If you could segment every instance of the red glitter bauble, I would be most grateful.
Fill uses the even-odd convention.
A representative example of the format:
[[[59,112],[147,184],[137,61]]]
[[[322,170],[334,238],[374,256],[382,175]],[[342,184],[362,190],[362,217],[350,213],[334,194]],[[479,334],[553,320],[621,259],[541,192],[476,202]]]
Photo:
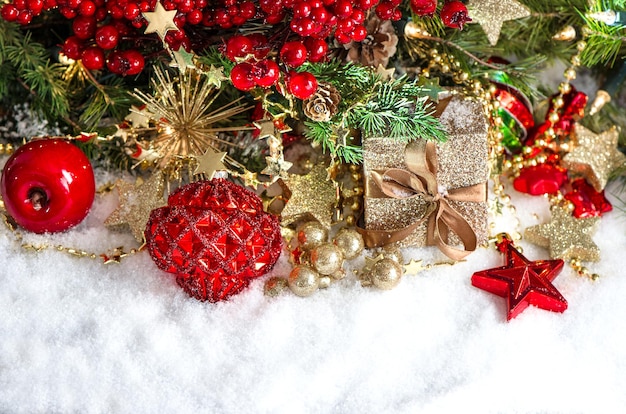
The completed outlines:
[[[148,250],[158,267],[177,276],[177,282],[189,295],[201,300],[215,302],[226,299],[247,287],[251,278],[262,276],[271,270],[281,254],[281,236],[278,218],[263,211],[261,199],[254,193],[223,179],[214,179],[210,181],[201,181],[182,186],[170,195],[167,206],[153,210],[146,228],[146,238]]]

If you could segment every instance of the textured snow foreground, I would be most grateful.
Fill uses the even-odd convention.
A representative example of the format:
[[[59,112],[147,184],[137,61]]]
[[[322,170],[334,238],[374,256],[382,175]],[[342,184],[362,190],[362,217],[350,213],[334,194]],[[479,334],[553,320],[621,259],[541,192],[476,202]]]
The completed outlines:
[[[602,261],[588,266],[602,277],[597,283],[577,276],[568,266],[553,283],[568,300],[570,308],[562,315],[531,307],[507,324],[505,300],[470,286],[472,272],[501,265],[503,258],[493,250],[479,249],[466,262],[405,277],[395,290],[384,292],[361,287],[353,275],[307,299],[287,293],[277,298],[263,297],[263,279],[254,282],[249,290],[221,304],[201,303],[186,296],[170,275],[158,270],[145,251],[111,266],[49,250],[37,253],[23,250],[3,225],[0,237],[0,413],[94,412],[259,413],[453,412],[508,413],[616,413],[626,407],[626,273],[623,256],[626,249],[626,219],[623,188],[614,184],[606,191],[617,209],[604,216],[593,239],[601,249]],[[115,193],[99,197],[87,220],[70,232],[52,237],[28,235],[27,240],[96,251],[133,243],[130,236],[106,230],[101,223],[115,207]],[[549,220],[548,201],[516,194],[513,200],[526,227]],[[431,263],[444,258],[432,248],[406,250],[404,255]],[[524,254],[532,260],[548,257],[546,250],[524,242]],[[285,275],[289,268],[283,257],[272,275]]]

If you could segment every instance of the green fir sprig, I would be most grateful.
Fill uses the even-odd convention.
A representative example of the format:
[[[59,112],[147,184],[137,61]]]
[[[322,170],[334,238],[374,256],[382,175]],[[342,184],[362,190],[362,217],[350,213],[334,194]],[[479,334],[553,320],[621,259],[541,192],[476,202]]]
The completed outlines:
[[[405,76],[395,79],[384,80],[380,75],[370,68],[337,61],[303,65],[302,70],[307,70],[314,74],[320,83],[329,83],[337,89],[341,97],[336,113],[329,122],[305,121],[306,137],[319,144],[333,156],[341,159],[346,162],[357,163],[362,160],[361,150],[354,130],[360,131],[362,136],[386,136],[393,139],[408,141],[419,138],[440,141],[446,140],[445,131],[433,113],[433,107],[428,104],[425,87],[421,86],[414,80],[410,80]]]

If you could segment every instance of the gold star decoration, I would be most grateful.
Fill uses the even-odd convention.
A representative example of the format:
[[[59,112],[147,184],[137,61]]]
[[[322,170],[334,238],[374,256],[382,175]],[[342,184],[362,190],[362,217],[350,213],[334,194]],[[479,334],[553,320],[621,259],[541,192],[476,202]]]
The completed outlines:
[[[275,127],[273,121],[265,118],[257,121],[253,122],[253,125],[260,130],[259,134],[258,139],[262,139],[270,137],[275,137],[276,132],[275,131]]]
[[[128,255],[124,250],[123,246],[114,249],[111,255],[103,253],[99,255],[103,259],[103,263],[106,264],[116,263],[119,264],[123,258],[127,257]]]
[[[174,60],[170,64],[170,66],[175,67],[179,69],[179,71],[184,72],[188,69],[192,69],[196,68],[194,61],[195,54],[187,52],[183,46],[180,46],[177,51],[171,52]]]
[[[254,188],[256,190],[259,184],[258,176],[256,172],[252,172],[248,170],[247,170],[242,174],[241,174],[240,178],[242,178],[245,186]]]
[[[195,157],[198,162],[193,174],[195,175],[200,174],[204,174],[209,180],[213,179],[214,175],[217,170],[227,170],[226,166],[222,162],[226,156],[226,152],[215,152],[211,149],[207,149],[203,155]]]
[[[223,72],[223,67],[216,68],[214,65],[210,65],[209,70],[202,70],[202,73],[206,76],[208,84],[213,84],[217,89],[221,88],[221,82],[228,79]]]
[[[170,30],[178,31],[179,29],[174,22],[174,18],[178,10],[173,10],[167,11],[162,5],[160,1],[158,1],[153,12],[148,12],[142,13],[143,16],[149,23],[144,33],[147,34],[156,32],[163,42],[166,34]]]
[[[105,226],[112,227],[128,226],[136,240],[140,242],[144,242],[144,233],[151,211],[166,204],[163,197],[165,179],[162,173],[158,172],[151,176],[148,180],[138,185],[122,180],[118,180],[116,184],[119,196],[119,205],[104,222]]]
[[[590,184],[598,191],[602,191],[606,185],[612,172],[618,168],[626,164],[626,155],[622,154],[617,148],[619,132],[615,126],[599,134],[596,134],[579,124],[575,124],[574,131],[577,141],[577,146],[563,158],[563,166],[572,172],[577,173],[585,177]]]
[[[423,260],[419,260],[411,259],[408,263],[403,265],[404,274],[415,275],[427,268],[423,265]]]
[[[573,216],[567,208],[556,206],[551,209],[551,219],[550,223],[533,226],[526,229],[525,234],[525,238],[529,241],[542,247],[548,247],[551,259],[559,258],[566,260],[575,258],[585,261],[598,261],[600,257],[599,249],[592,239],[592,235],[599,220],[599,217],[587,218],[579,219]]]
[[[279,155],[272,157],[266,157],[266,161],[267,165],[265,169],[260,172],[271,177],[271,183],[276,182],[279,178],[287,179],[288,177],[287,171],[292,167],[293,163],[284,160],[284,156],[281,152]]]
[[[480,24],[488,39],[491,45],[495,46],[498,42],[503,24],[506,21],[518,19],[529,16],[531,14],[529,9],[515,0],[470,0],[468,4],[469,15],[473,23]]]
[[[149,128],[149,121],[150,117],[145,111],[138,107],[134,105],[132,105],[130,110],[130,114],[125,117],[124,119],[129,122],[133,128]]]
[[[292,194],[281,214],[282,218],[282,225],[287,226],[305,215],[309,215],[316,219],[323,225],[329,228],[331,225],[331,219],[336,199],[336,193],[335,188],[332,182],[326,179],[327,175],[326,169],[323,164],[318,164],[313,167],[309,173],[305,175],[290,174],[287,180],[287,185]]]

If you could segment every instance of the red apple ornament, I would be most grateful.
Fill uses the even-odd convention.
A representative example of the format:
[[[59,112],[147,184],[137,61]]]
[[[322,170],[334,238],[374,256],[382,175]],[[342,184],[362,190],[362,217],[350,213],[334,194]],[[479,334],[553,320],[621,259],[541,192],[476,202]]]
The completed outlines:
[[[33,141],[19,148],[9,159],[4,168],[0,183],[2,197],[8,214],[24,229],[37,233],[65,231],[81,222],[87,215],[93,202],[95,194],[95,183],[93,171],[89,160],[79,148],[63,139],[47,139]]]

